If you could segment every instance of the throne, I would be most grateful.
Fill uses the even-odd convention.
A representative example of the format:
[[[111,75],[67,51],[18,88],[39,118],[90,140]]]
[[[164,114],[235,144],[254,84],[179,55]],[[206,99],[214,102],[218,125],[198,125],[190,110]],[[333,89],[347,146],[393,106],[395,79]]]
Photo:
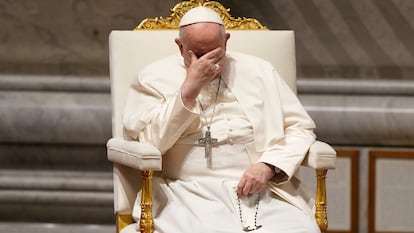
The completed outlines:
[[[157,59],[179,52],[173,40],[178,36],[178,25],[182,16],[190,9],[196,6],[201,5],[212,8],[222,17],[226,30],[231,33],[231,38],[228,43],[228,49],[252,54],[270,61],[276,68],[292,90],[296,93],[296,69],[294,35],[293,31],[283,31],[269,30],[255,19],[242,17],[235,18],[230,15],[229,10],[218,2],[205,0],[191,0],[178,3],[172,10],[172,14],[168,17],[149,18],[144,20],[133,30],[122,31],[116,30],[111,32],[109,39],[112,112],[112,125],[113,137],[107,143],[107,157],[113,164],[114,192],[114,208],[116,216],[117,233],[133,222],[132,215],[132,210],[137,194],[141,189],[142,193],[140,231],[147,233],[153,232],[152,203],[152,188],[151,184],[153,171],[161,171],[162,155],[154,146],[136,141],[129,141],[124,139],[121,117],[131,81],[137,73],[139,69]],[[315,214],[317,222],[322,232],[326,232],[328,225],[326,207],[326,179],[327,169],[335,169],[336,159],[336,152],[326,143],[317,141],[311,147],[302,165],[314,169],[316,173]]]

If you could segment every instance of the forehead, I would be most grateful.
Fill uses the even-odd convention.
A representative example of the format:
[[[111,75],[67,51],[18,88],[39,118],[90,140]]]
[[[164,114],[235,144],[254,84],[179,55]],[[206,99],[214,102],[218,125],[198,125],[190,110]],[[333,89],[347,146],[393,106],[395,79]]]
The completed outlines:
[[[210,50],[214,49],[223,45],[224,41],[224,30],[222,30],[221,26],[217,24],[213,23],[198,23],[196,24],[188,25],[181,29],[182,31],[182,39],[184,45],[193,49],[206,50]]]
[[[224,30],[222,30],[222,26],[218,24],[214,23],[195,23],[181,28],[181,35],[185,41],[196,42],[200,41],[211,42],[219,40],[224,37]]]

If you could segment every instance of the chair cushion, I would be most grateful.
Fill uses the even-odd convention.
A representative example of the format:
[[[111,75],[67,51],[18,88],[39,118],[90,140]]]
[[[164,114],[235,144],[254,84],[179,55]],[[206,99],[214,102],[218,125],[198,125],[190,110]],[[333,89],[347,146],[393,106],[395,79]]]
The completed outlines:
[[[305,158],[302,164],[304,166],[305,166],[316,169],[335,169],[336,165],[336,152],[331,146],[324,142],[320,141],[316,141],[310,148],[308,155]]]
[[[153,170],[157,171],[161,170],[162,160],[160,151],[151,144],[143,143],[135,141],[128,141],[122,138],[111,138],[107,143],[107,152],[108,160],[112,161],[112,162],[121,164],[125,166],[141,170]]]

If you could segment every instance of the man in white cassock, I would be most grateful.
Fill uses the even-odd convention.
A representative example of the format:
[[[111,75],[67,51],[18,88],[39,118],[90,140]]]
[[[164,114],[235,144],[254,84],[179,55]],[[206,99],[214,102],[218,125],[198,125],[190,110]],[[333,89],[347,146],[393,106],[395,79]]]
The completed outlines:
[[[156,174],[153,181],[154,204],[153,213],[156,233],[236,233],[250,231],[260,233],[309,233],[320,232],[312,213],[310,198],[302,191],[300,181],[296,176],[299,167],[315,137],[313,132],[314,124],[294,94],[285,83],[271,64],[256,57],[226,50],[226,44],[231,35],[225,32],[221,18],[211,9],[202,6],[191,9],[180,21],[179,36],[176,40],[180,53],[152,63],[141,70],[131,86],[123,116],[124,131],[127,138],[153,144],[163,153],[162,173]],[[140,216],[140,193],[138,195],[132,216],[138,220]],[[138,227],[134,224],[125,228],[124,232],[136,232]]]

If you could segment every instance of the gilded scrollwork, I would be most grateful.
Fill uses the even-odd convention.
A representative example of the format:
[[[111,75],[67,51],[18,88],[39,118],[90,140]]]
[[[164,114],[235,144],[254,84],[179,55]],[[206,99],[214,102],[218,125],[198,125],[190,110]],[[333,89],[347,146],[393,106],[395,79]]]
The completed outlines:
[[[316,206],[315,216],[317,223],[321,231],[321,233],[326,233],[328,227],[327,210],[326,188],[326,181],[327,169],[318,169],[316,170],[317,180],[316,195],[315,200],[315,208]]]
[[[216,1],[202,0],[191,0],[187,1],[184,1],[177,4],[171,10],[171,15],[167,17],[163,17],[149,18],[143,20],[134,30],[145,29],[177,29],[179,24],[180,20],[187,11],[194,7],[202,5],[210,8],[216,11],[222,18],[226,29],[248,30],[267,29],[266,27],[262,25],[259,21],[253,18],[239,17],[235,18],[230,15],[230,9],[225,7],[220,3]]]

